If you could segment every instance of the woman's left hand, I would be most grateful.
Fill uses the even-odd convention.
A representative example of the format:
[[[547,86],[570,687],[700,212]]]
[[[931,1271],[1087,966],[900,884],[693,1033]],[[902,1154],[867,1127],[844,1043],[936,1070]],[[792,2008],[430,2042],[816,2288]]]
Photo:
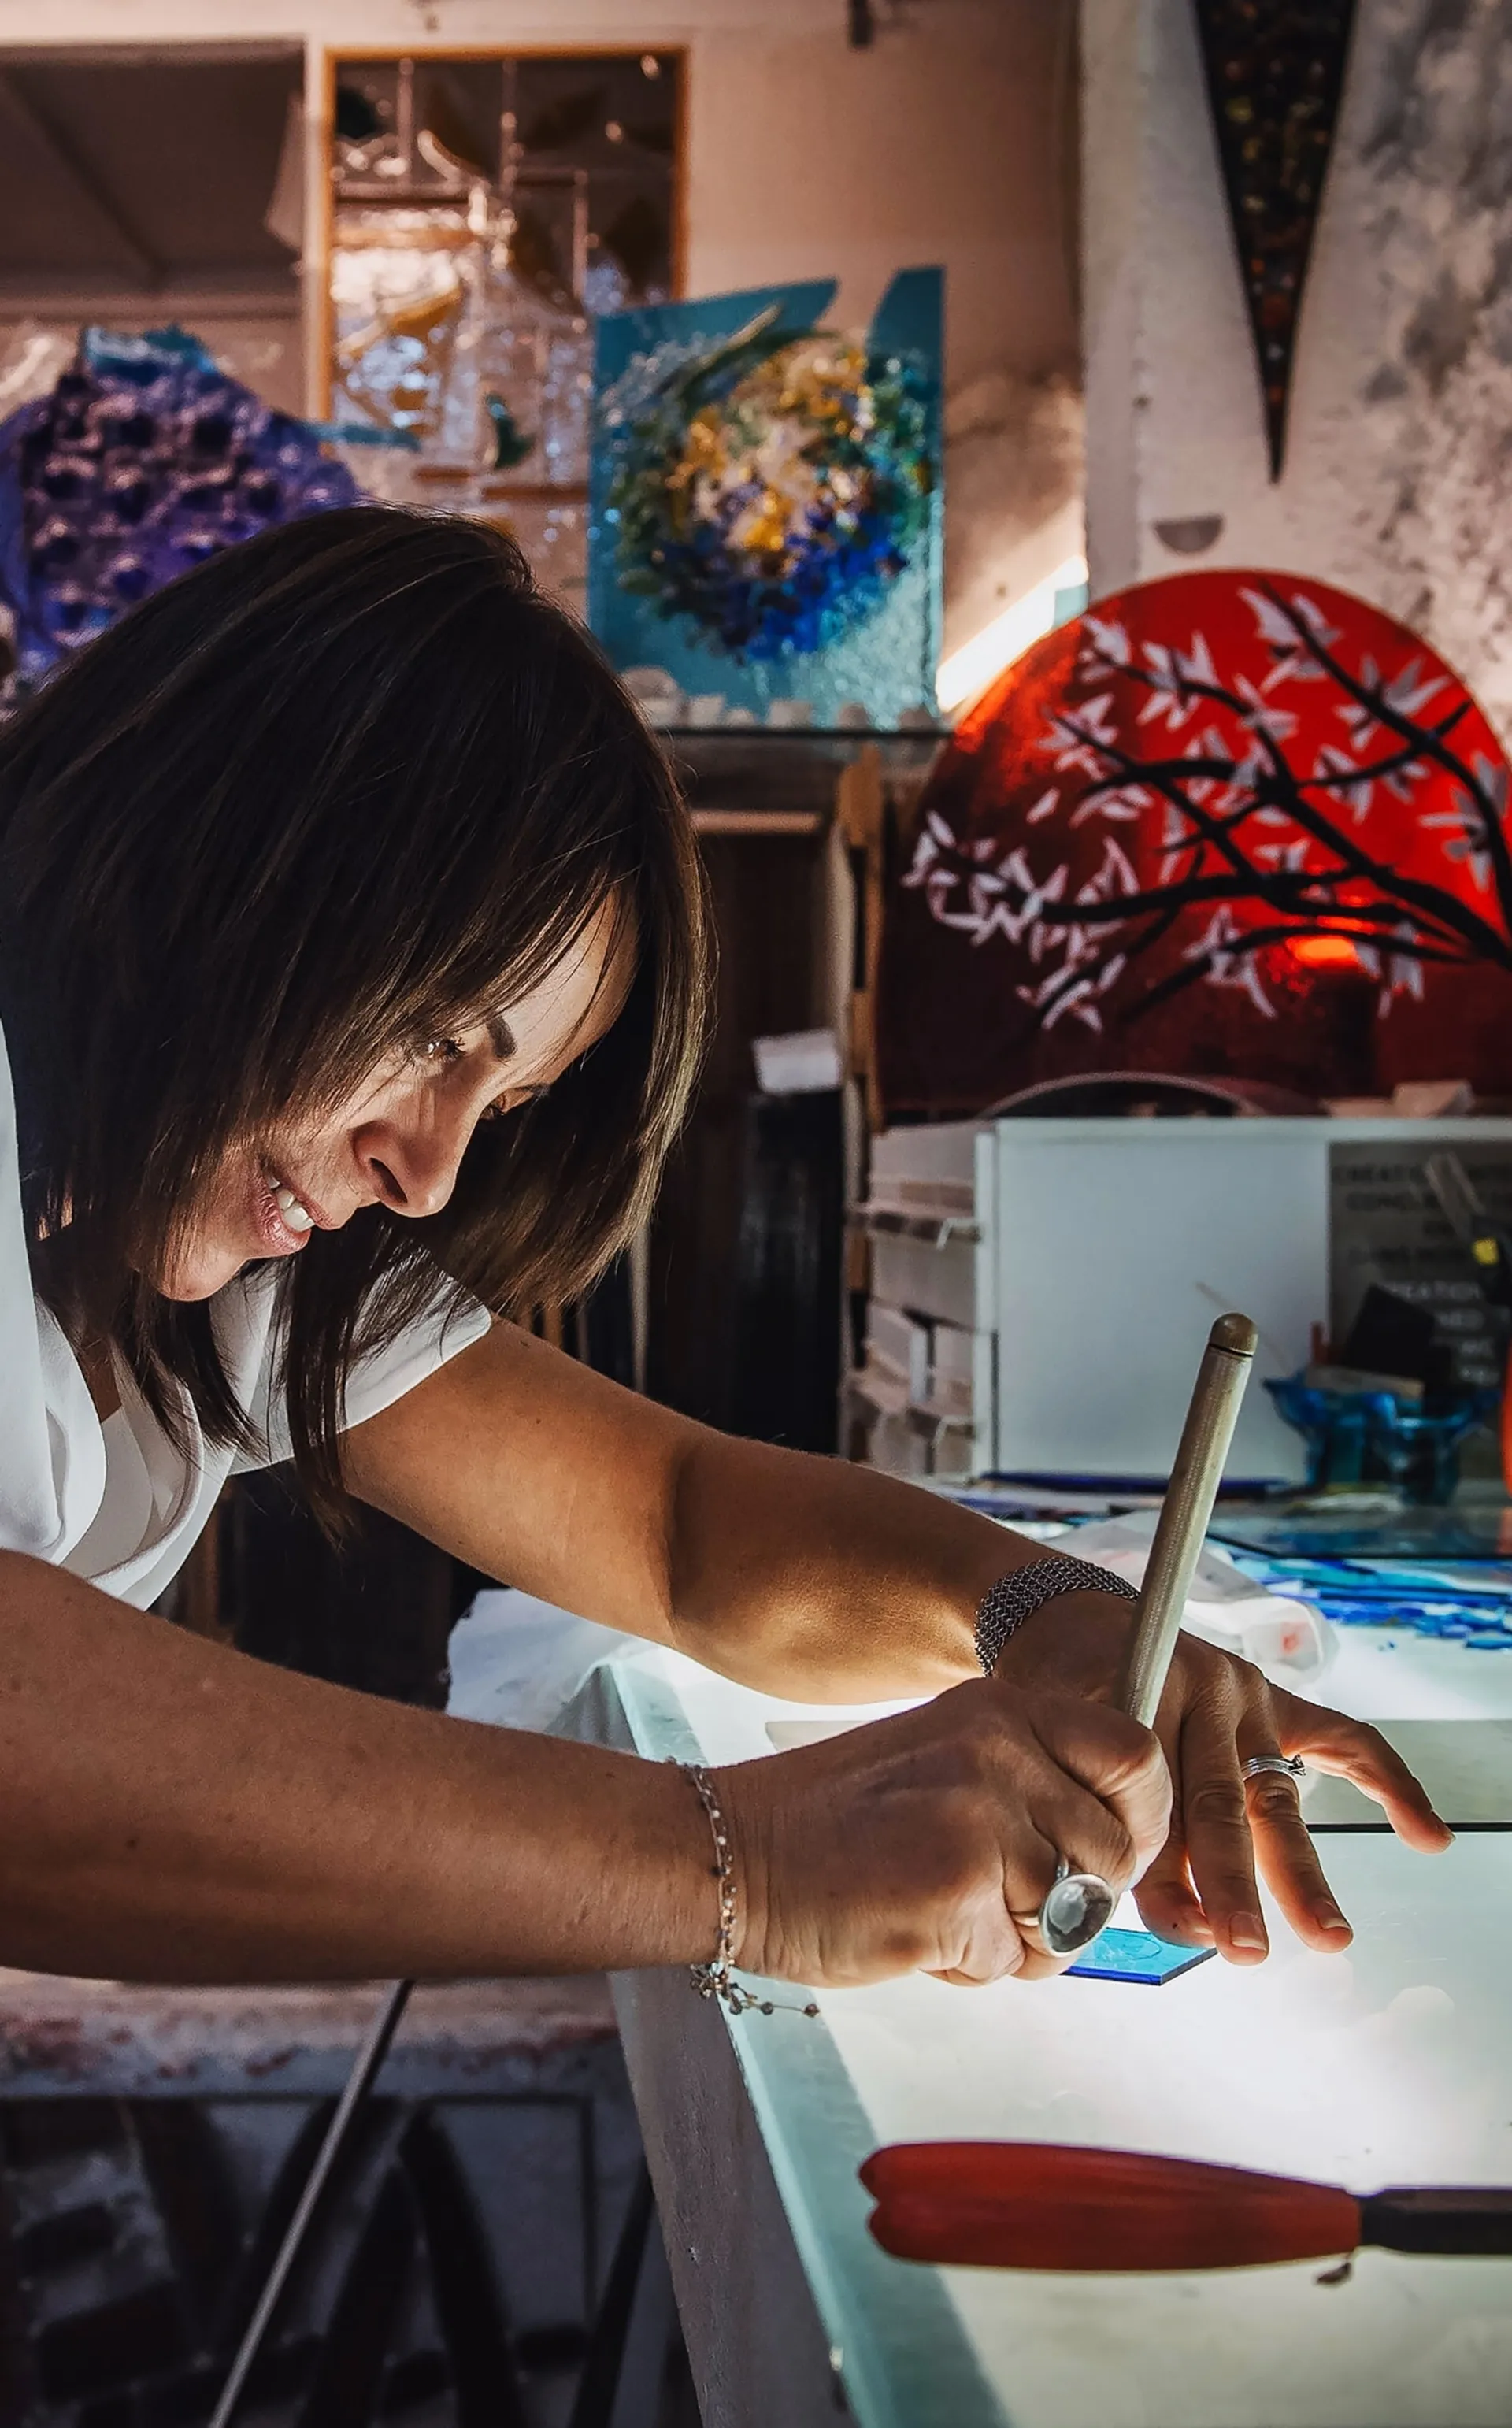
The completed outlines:
[[[1258,1754],[1300,1755],[1310,1767],[1346,1778],[1383,1807],[1399,1838],[1422,1852],[1440,1852],[1454,1840],[1416,1778],[1376,1730],[1270,1685],[1257,1668],[1182,1632],[1156,1723],[1170,1767],[1174,1803],[1169,1837],[1136,1889],[1137,1901],[1147,1927],[1160,1938],[1183,1944],[1211,1944],[1237,1964],[1261,1962],[1270,1947],[1256,1880],[1258,1869],[1290,1926],[1309,1948],[1339,1953],[1351,1944],[1352,1928],[1335,1901],[1302,1815],[1297,1784],[1282,1773],[1269,1772],[1245,1782],[1241,1765]],[[994,1672],[1004,1682],[1109,1698],[1120,1682],[1132,1622],[1129,1605],[1105,1594],[1060,1596],[1010,1642]]]

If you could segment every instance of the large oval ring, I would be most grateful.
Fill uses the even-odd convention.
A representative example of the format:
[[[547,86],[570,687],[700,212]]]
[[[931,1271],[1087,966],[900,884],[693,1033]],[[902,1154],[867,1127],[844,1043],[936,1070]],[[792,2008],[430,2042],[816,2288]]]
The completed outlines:
[[[1099,1936],[1110,1919],[1118,1900],[1109,1884],[1100,1875],[1072,1872],[1064,1857],[1059,1862],[1056,1878],[1043,1902],[1038,1918],[1039,1933],[1047,1951],[1057,1957],[1075,1954]]]
[[[1301,1757],[1276,1753],[1252,1756],[1241,1764],[1241,1777],[1246,1783],[1255,1779],[1269,1774],[1278,1774],[1298,1781],[1307,1775],[1307,1764]]]

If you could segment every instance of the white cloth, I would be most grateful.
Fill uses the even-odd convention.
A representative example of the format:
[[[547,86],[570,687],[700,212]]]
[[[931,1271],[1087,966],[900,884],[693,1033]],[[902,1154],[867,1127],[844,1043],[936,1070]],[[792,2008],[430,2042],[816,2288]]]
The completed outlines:
[[[1333,1624],[1312,1603],[1274,1591],[1249,1576],[1221,1546],[1206,1541],[1199,1553],[1184,1611],[1182,1627],[1213,1646],[1254,1663],[1272,1682],[1291,1690],[1312,1687],[1336,1657],[1339,1638]],[[1137,1586],[1142,1583],[1159,1516],[1157,1511],[1136,1511],[1065,1531],[1059,1547],[1111,1569]]]
[[[489,1589],[480,1592],[453,1630],[449,1646],[450,1688],[447,1708],[452,1715],[508,1728],[547,1733],[552,1731],[594,1671],[611,1658],[618,1665],[650,1656],[655,1649],[638,1638],[584,1619],[515,1588]]]
[[[176,1450],[124,1375],[122,1408],[102,1426],[74,1354],[56,1319],[33,1294],[22,1211],[14,1102],[4,1037],[0,1031],[0,1547],[69,1567],[123,1600],[144,1608],[161,1594],[188,1556],[229,1475],[288,1455],[287,1418],[272,1390],[278,1353],[275,1268],[255,1267],[221,1291],[213,1302],[213,1320],[236,1394],[262,1438],[254,1459],[205,1443],[191,1409],[187,1418],[188,1456]],[[349,1381],[344,1410],[348,1426],[376,1416],[487,1331],[491,1319],[476,1303],[448,1321],[440,1278],[435,1307],[388,1349],[357,1364]]]

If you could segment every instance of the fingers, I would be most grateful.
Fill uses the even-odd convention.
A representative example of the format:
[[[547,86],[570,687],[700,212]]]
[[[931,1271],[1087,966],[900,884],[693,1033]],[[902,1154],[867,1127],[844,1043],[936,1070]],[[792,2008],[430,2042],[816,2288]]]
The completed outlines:
[[[1373,1729],[1271,1688],[1248,1664],[1209,1656],[1195,1667],[1194,1690],[1166,1725],[1172,1731],[1177,1813],[1171,1834],[1141,1886],[1140,1910],[1152,1930],[1186,1943],[1203,1938],[1202,1916],[1219,1951],[1237,1963],[1262,1961],[1269,1944],[1256,1882],[1262,1876],[1291,1928],[1313,1949],[1337,1953],[1349,1945],[1353,1934],[1331,1892],[1306,1821],[1295,1780],[1278,1772],[1263,1772],[1245,1781],[1241,1764],[1253,1756],[1282,1752],[1348,1779],[1381,1804],[1404,1841],[1425,1851],[1441,1851],[1453,1836],[1399,1755]]]
[[[1334,1899],[1302,1816],[1296,1780],[1274,1770],[1244,1778],[1245,1760],[1278,1750],[1268,1692],[1257,1673],[1244,1673],[1236,1666],[1213,1679],[1180,1721],[1178,1761],[1182,1846],[1171,1845],[1141,1898],[1142,1912],[1161,1936],[1172,1928],[1184,1942],[1202,1938],[1191,1903],[1198,1903],[1211,1942],[1229,1961],[1247,1966],[1265,1960],[1270,1943],[1257,1880],[1263,1876],[1287,1919],[1306,1945],[1338,1953],[1350,1943],[1351,1928]]]
[[[1256,1877],[1256,1850],[1236,1739],[1238,1698],[1225,1682],[1218,1681],[1179,1720],[1175,1763],[1186,1867],[1215,1946],[1232,1963],[1254,1964],[1262,1961],[1270,1949]],[[1156,1894],[1177,1905],[1180,1899],[1172,1866],[1164,1865]],[[1148,1919],[1152,1910],[1142,1894],[1141,1905]]]
[[[1117,1893],[1130,1881],[1163,1837],[1169,1810],[1169,1781],[1159,1747],[1150,1732],[1118,1714],[1070,1698],[1018,1695],[1011,1706],[973,1704],[992,1724],[977,1742],[978,1783],[984,1790],[998,1858],[994,1878],[971,1898],[948,1961],[928,1968],[950,1982],[970,1986],[1011,1973],[1027,1981],[1062,1971],[1072,1958],[1050,1956],[1038,1933],[1038,1912],[1060,1867],[1096,1873]]]
[[[1040,1904],[1056,1877],[1059,1859],[1054,1840],[1031,1821],[1025,1807],[1033,1788],[1021,1764],[1013,1802],[994,1798],[994,1833],[1001,1839],[997,1867],[979,1867],[974,1893],[965,1906],[949,1962],[924,1967],[936,1977],[962,1987],[980,1987],[1009,1976],[1030,1981],[1062,1970],[1069,1959],[1052,1960],[1039,1939],[1036,1927]],[[1094,1827],[1084,1814],[1061,1808],[1057,1823],[1075,1831]]]
[[[978,1928],[969,1933],[953,1964],[929,1968],[933,1977],[959,1987],[980,1987],[1006,1977],[1028,1979],[1040,1978],[1046,1971],[1060,1969],[1044,1954],[1034,1934],[1032,1914],[1011,1911],[1011,1891],[1005,1886],[994,1895]],[[1016,1869],[1042,1873],[1047,1885],[1055,1876],[1057,1858],[1049,1840],[1040,1837],[1036,1848],[1033,1831],[1028,1832],[1028,1845],[1018,1846]]]
[[[1313,1767],[1346,1777],[1384,1807],[1402,1839],[1424,1851],[1442,1851],[1454,1836],[1434,1812],[1425,1791],[1392,1747],[1373,1729],[1274,1691],[1270,1698],[1276,1729],[1274,1746],[1257,1747],[1257,1752],[1279,1748],[1307,1760]],[[1281,1774],[1262,1772],[1248,1783],[1251,1822],[1261,1869],[1290,1924],[1305,1944],[1323,1953],[1348,1947],[1354,1933],[1334,1898],[1306,1821],[1296,1782]]]
[[[1283,1773],[1262,1771],[1247,1782],[1249,1819],[1260,1868],[1289,1923],[1304,1944],[1321,1952],[1341,1952],[1352,1942],[1353,1930],[1335,1900],[1303,1817],[1297,1780]],[[1258,1752],[1274,1752],[1274,1745],[1255,1748]]]
[[[1040,1909],[1060,1870],[1095,1874],[1117,1895],[1133,1880],[1163,1841],[1170,1812],[1170,1780],[1158,1741],[1138,1724],[1102,1707],[1058,1697],[1030,1696],[1020,1706],[1032,1730],[1030,1759],[1018,1756],[1014,1783],[1033,1813],[1042,1838],[1031,1860],[1021,1830],[1005,1842],[1004,1893],[1010,1920],[1026,1946],[1021,1977],[1033,1980],[1062,1971],[1075,1958],[1050,1955],[1039,1932]]]
[[[1454,1842],[1454,1832],[1435,1811],[1424,1789],[1397,1752],[1375,1729],[1274,1689],[1271,1696],[1280,1749],[1302,1757],[1311,1767],[1346,1778],[1385,1810],[1394,1830],[1408,1845],[1423,1852],[1440,1852]]]
[[[1095,1871],[1119,1889],[1142,1874],[1165,1844],[1172,1812],[1172,1778],[1157,1737],[1138,1723],[1109,1708],[1064,1696],[1026,1695],[1023,1705],[1037,1739],[1063,1781],[1067,1798],[1078,1785],[1086,1794],[1076,1823],[1068,1816],[1063,1828],[1100,1837],[1109,1849],[1117,1844],[1116,1870],[1094,1857],[1093,1847],[1062,1836],[1056,1841],[1059,1853],[1076,1869]]]
[[[1174,1812],[1172,1828],[1162,1847],[1139,1883],[1136,1901],[1146,1928],[1158,1937],[1181,1945],[1213,1946],[1215,1935],[1193,1888],[1187,1861],[1184,1830],[1179,1811]]]
[[[1052,1956],[1040,1935],[1039,1915],[1045,1898],[1061,1871],[1095,1873],[1117,1894],[1133,1879],[1138,1858],[1134,1839],[1116,1813],[1063,1768],[1035,1736],[1020,1745],[997,1793],[1001,1872],[990,1928],[981,1933],[982,1955],[978,1956],[975,1932],[968,1956],[944,1977],[952,1979],[992,1977],[1009,1968],[1024,1980],[1039,1979],[1062,1971],[1074,1959],[1069,1955]],[[1001,1959],[1001,1932],[1011,1933],[1017,1960],[1006,1969]],[[993,1973],[982,1972],[983,1957],[994,1965]]]
[[[961,1685],[913,1711],[719,1774],[745,1890],[739,1961],[750,1970],[812,1983],[853,1984],[919,1968],[962,1985],[1063,1970],[1039,1941],[1037,1915],[1060,1866],[1101,1876],[1118,1893],[1163,1846],[1170,1813],[1170,1784],[1158,1739],[1126,1716],[1085,1699],[995,1691],[984,1682]]]

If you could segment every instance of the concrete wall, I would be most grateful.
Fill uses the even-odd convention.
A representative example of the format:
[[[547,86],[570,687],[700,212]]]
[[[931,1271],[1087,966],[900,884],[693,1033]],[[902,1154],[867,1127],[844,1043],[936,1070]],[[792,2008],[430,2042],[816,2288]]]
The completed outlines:
[[[1504,732],[1512,731],[1512,46],[1505,0],[1360,0],[1351,67],[1303,316],[1284,479],[1269,483],[1257,376],[1188,0],[1082,0],[1089,548],[1093,595],[1189,565],[1248,564],[1307,571],[1358,592],[1419,628],[1466,677]],[[1209,515],[1224,518],[1221,537],[1195,558],[1162,545],[1155,523]]]

